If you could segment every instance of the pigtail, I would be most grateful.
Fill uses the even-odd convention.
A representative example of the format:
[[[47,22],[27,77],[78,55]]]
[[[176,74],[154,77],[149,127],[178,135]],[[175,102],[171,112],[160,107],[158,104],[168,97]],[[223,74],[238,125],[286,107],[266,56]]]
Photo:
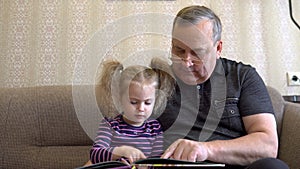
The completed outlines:
[[[166,106],[167,101],[172,95],[174,91],[175,85],[175,79],[170,68],[170,66],[167,61],[157,57],[154,57],[151,61],[150,66],[158,75],[159,82],[158,89],[156,96],[156,100],[154,109],[155,115],[156,116],[163,112]]]
[[[120,62],[112,60],[108,60],[108,61],[103,62],[100,72],[101,72],[99,77],[98,78],[95,90],[96,92],[96,98],[98,105],[99,108],[101,112],[104,117],[112,118],[116,116],[117,115],[119,110],[117,108],[119,104],[118,99],[114,99],[119,97],[119,90],[118,92],[119,84],[119,80],[121,73],[123,69],[123,65]]]

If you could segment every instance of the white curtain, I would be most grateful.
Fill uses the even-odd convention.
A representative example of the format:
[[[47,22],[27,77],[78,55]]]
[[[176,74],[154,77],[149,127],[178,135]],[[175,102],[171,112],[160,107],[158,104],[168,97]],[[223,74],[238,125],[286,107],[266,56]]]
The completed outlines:
[[[53,1],[47,0],[37,1],[33,0],[21,1],[0,0],[0,73],[0,87],[13,87],[72,84],[93,84],[96,76],[99,63],[103,59],[111,57],[117,58],[127,64],[147,64],[151,56],[160,56],[167,57],[170,45],[170,32],[174,15],[183,7],[195,4],[208,6],[220,16],[223,24],[223,48],[222,57],[238,60],[254,66],[267,84],[277,89],[284,95],[300,94],[300,86],[287,86],[286,71],[300,71],[300,31],[294,24],[290,18],[288,0],[253,0],[249,1],[239,0],[136,0],[87,0],[69,1],[59,0]],[[292,0],[294,8],[299,10],[293,13],[300,23],[300,1]]]

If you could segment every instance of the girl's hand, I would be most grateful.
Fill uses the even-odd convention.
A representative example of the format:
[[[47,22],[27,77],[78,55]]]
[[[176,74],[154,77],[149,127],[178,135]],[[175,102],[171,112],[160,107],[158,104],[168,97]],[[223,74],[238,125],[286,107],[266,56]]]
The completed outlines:
[[[130,161],[128,162],[132,163],[137,160],[141,159],[145,159],[146,157],[142,151],[133,147],[129,146],[119,146],[121,147],[116,147],[113,151],[114,156],[119,157],[119,158],[121,157],[125,157]]]

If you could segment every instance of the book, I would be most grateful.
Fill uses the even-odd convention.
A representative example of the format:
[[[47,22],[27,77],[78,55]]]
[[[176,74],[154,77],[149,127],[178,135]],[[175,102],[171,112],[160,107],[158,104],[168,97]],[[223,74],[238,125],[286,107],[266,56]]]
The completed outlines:
[[[225,164],[220,163],[216,163],[207,161],[199,161],[195,162],[180,160],[170,159],[158,158],[154,157],[156,158],[151,158],[143,159],[135,161],[132,165],[138,167],[177,167],[216,167],[225,167]]]
[[[145,168],[166,168],[170,167],[172,168],[176,167],[181,168],[212,168],[210,169],[217,168],[221,168],[225,167],[225,164],[219,163],[210,162],[210,161],[195,162],[180,160],[170,159],[165,159],[157,157],[150,157],[152,158],[142,159],[138,160],[129,166],[125,164],[120,161],[111,161],[94,164],[93,164],[89,166],[82,167],[77,169],[105,169],[109,168],[120,169],[138,169],[139,167],[144,169]]]
[[[129,166],[125,164],[120,161],[105,161],[107,162],[103,162],[94,164],[87,166],[79,167],[75,169],[132,169],[132,166]]]

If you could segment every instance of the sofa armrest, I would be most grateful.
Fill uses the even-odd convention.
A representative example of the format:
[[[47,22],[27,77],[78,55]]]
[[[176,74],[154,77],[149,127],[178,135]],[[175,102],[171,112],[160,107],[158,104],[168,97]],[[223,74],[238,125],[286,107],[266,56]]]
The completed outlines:
[[[298,168],[300,165],[300,112],[300,104],[293,103],[289,102],[285,102],[284,113],[283,117],[282,128],[280,136],[279,154],[279,158],[287,163],[290,167],[291,168]]]

